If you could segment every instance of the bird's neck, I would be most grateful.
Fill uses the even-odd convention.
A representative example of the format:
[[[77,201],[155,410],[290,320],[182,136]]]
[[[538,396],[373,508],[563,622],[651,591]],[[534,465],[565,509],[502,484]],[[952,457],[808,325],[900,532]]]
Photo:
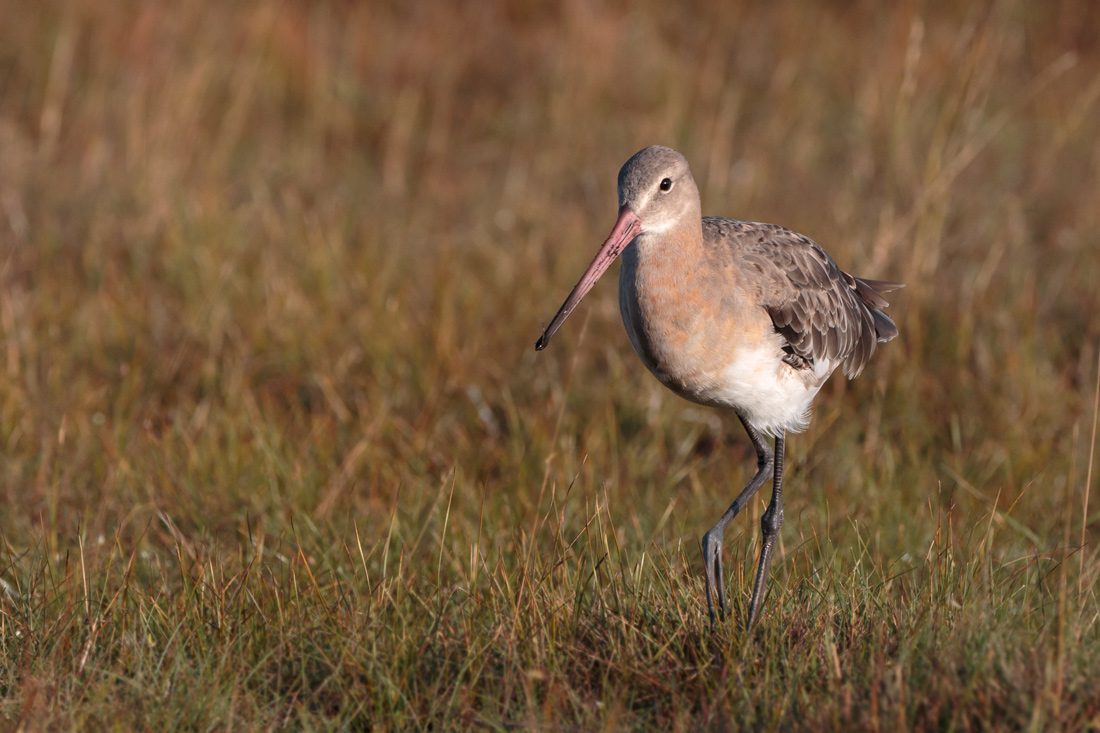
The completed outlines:
[[[682,224],[666,230],[644,232],[636,238],[623,254],[624,261],[631,260],[630,265],[640,277],[664,279],[670,277],[681,279],[695,271],[704,255],[702,224],[701,219],[695,219],[689,224]]]
[[[700,278],[705,272],[701,222],[697,230],[692,227],[679,227],[661,232],[646,232],[638,236],[622,254],[623,263],[620,280],[620,296],[626,301],[621,304],[649,325],[666,317],[683,321],[690,318],[690,312],[699,290]]]

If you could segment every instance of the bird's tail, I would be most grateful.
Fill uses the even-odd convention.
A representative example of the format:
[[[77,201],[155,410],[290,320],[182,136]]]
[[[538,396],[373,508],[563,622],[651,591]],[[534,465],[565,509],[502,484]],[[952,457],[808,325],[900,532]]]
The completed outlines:
[[[865,279],[855,277],[857,294],[862,302],[867,305],[871,312],[873,318],[876,334],[876,341],[881,342],[890,341],[898,335],[898,329],[890,317],[880,310],[888,307],[889,302],[881,295],[905,287],[903,283]]]

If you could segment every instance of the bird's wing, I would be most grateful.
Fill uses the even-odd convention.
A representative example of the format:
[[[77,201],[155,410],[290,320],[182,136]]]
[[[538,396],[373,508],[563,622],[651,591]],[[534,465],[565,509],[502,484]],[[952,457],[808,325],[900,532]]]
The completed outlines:
[[[882,294],[904,286],[898,283],[860,279],[842,271],[831,257],[816,243],[800,234],[776,225],[712,218],[706,218],[703,227],[713,229],[709,241],[724,241],[737,250],[737,258],[746,286],[754,289],[758,300],[769,314],[776,330],[788,342],[789,352],[811,365],[823,360],[836,364],[843,361],[845,374],[853,378],[863,370],[878,342],[888,341],[897,335],[896,324],[881,310],[889,305]]]

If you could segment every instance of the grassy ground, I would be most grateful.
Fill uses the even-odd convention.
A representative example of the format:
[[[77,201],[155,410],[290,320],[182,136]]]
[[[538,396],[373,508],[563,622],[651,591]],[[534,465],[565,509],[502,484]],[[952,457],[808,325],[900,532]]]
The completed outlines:
[[[1100,500],[1093,457],[1100,297],[1100,11],[1091,3],[698,3],[431,4],[4,2],[0,57],[0,728],[505,728],[1100,728]],[[790,439],[785,527],[761,624],[748,635],[741,628],[759,536],[759,502],[726,532],[734,621],[708,633],[698,542],[750,474],[754,457],[737,421],[667,395],[634,358],[618,319],[614,281],[602,283],[543,355],[531,347],[614,220],[616,170],[639,147],[658,142],[678,147],[691,160],[707,213],[780,222],[816,238],[851,272],[909,283],[891,310],[901,332],[858,380],[826,385],[809,432]]]

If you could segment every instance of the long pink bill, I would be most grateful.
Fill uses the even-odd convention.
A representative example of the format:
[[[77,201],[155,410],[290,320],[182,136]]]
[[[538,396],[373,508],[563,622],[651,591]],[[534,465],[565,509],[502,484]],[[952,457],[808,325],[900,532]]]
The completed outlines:
[[[618,256],[642,230],[642,221],[628,206],[623,206],[611,233],[598,252],[595,257],[535,345],[537,351],[543,350],[548,344],[551,338],[565,320]]]

